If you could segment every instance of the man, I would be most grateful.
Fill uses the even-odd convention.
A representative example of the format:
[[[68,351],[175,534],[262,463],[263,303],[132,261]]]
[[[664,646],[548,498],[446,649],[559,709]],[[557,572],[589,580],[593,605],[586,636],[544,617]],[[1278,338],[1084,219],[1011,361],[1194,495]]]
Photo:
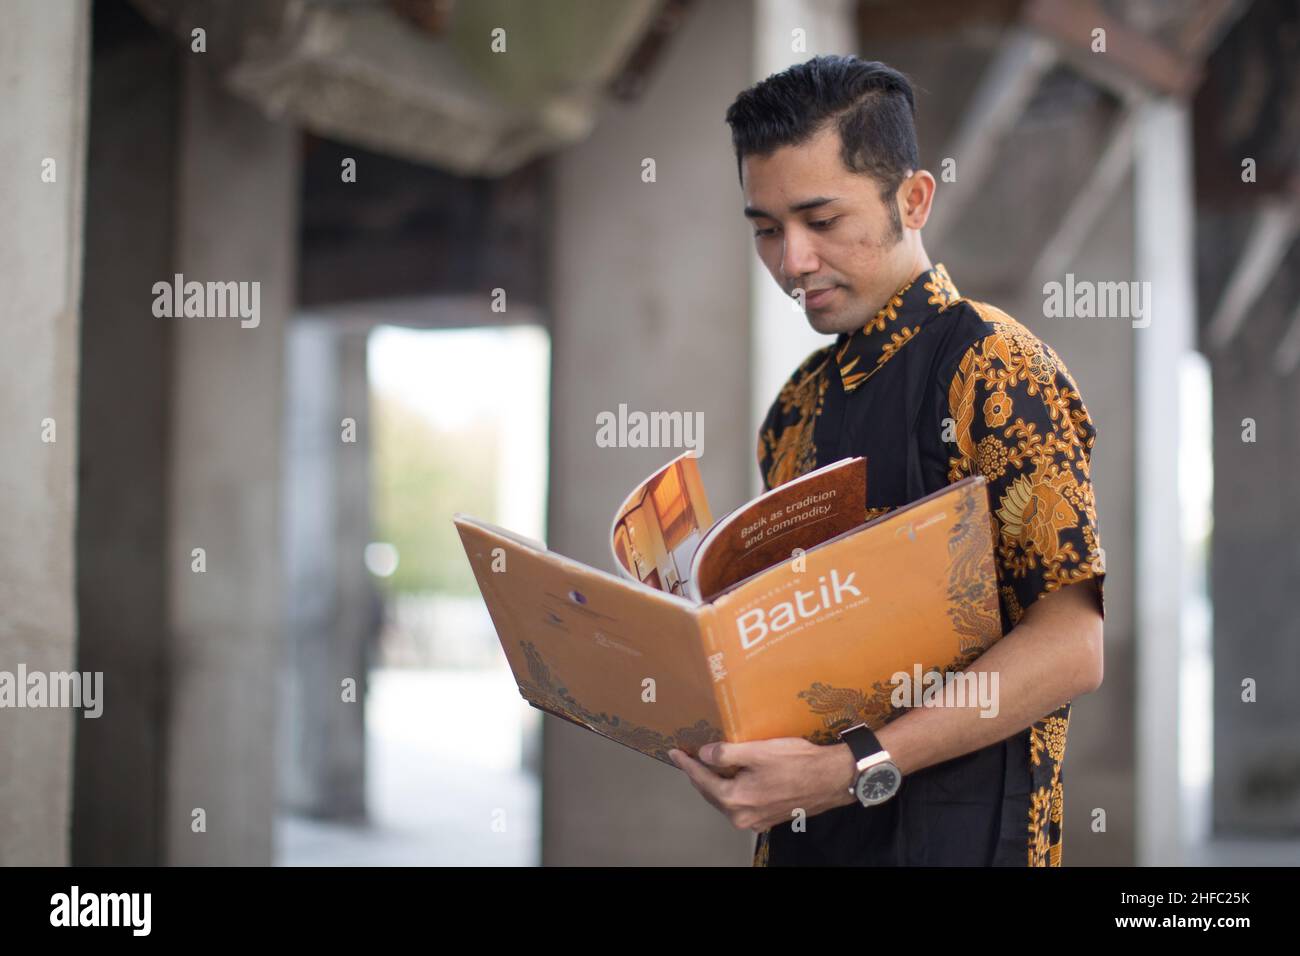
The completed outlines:
[[[760,431],[757,455],[767,489],[848,455],[867,457],[868,520],[975,473],[988,480],[1004,637],[968,669],[998,673],[1000,696],[997,717],[982,716],[977,707],[925,707],[906,710],[876,731],[846,728],[838,744],[819,746],[799,738],[705,745],[697,760],[675,750],[671,756],[700,792],[738,827],[758,831],[755,865],[1061,865],[1062,767],[1072,697],[1095,690],[1102,681],[1102,558],[1090,476],[1090,455],[1096,433],[1075,383],[1055,353],[1014,319],[994,307],[962,298],[942,265],[931,264],[920,235],[935,197],[935,179],[918,165],[912,88],[904,76],[883,64],[833,56],[818,57],[768,78],[740,95],[728,111],[746,207],[760,258],[784,291],[801,299],[811,327],[836,339],[807,358],[782,388]]]

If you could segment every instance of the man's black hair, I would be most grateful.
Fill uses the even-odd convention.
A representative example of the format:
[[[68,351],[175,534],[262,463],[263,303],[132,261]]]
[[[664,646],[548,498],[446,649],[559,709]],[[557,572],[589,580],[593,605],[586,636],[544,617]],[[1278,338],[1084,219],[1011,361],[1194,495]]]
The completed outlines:
[[[803,144],[830,123],[835,123],[842,143],[841,157],[847,170],[868,174],[880,184],[882,198],[890,209],[895,239],[901,238],[901,223],[894,196],[905,175],[920,168],[915,130],[915,106],[912,85],[902,73],[882,63],[848,55],[822,55],[775,73],[741,93],[727,110],[725,119],[731,128],[739,178],[743,184],[743,158],[747,155],[769,156],[780,147]]]

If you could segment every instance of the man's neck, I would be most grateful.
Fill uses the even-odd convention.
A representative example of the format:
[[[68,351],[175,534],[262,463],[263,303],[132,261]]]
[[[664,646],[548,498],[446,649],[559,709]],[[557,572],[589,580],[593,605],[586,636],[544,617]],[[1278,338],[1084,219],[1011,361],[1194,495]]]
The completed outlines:
[[[915,246],[908,261],[909,265],[897,278],[894,284],[895,290],[899,290],[918,279],[922,275],[932,270],[933,265],[918,235]],[[886,305],[887,300],[878,306],[877,311]]]
[[[907,276],[903,281],[904,283],[912,280],[923,273],[930,271],[934,267],[924,247],[923,243],[918,235],[911,268]]]
[[[905,274],[895,282],[895,290],[901,289],[909,283],[914,281],[923,274],[933,269],[932,263],[918,234],[915,245],[908,260],[910,264]],[[838,334],[851,336],[875,314],[888,303],[888,298],[878,305],[872,313],[864,318],[854,328],[846,329]]]

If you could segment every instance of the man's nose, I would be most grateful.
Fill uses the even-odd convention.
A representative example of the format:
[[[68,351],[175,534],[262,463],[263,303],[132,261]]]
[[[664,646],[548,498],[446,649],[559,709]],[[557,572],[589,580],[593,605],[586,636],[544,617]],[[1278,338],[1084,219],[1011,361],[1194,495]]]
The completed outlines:
[[[800,230],[786,230],[784,234],[783,256],[781,266],[787,286],[802,276],[815,273],[820,265],[809,237]]]

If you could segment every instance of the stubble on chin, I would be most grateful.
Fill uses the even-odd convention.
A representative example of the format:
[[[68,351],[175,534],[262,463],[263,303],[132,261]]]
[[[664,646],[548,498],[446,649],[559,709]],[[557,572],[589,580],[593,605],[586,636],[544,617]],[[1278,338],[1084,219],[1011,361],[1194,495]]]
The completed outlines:
[[[805,311],[805,315],[812,329],[819,334],[830,335],[837,335],[843,332],[851,333],[864,325],[866,320],[858,321],[845,315],[842,311],[834,314],[821,314]]]
[[[819,334],[833,334],[828,327],[828,322],[831,321],[830,317],[813,313],[805,310],[805,317],[813,331]]]

